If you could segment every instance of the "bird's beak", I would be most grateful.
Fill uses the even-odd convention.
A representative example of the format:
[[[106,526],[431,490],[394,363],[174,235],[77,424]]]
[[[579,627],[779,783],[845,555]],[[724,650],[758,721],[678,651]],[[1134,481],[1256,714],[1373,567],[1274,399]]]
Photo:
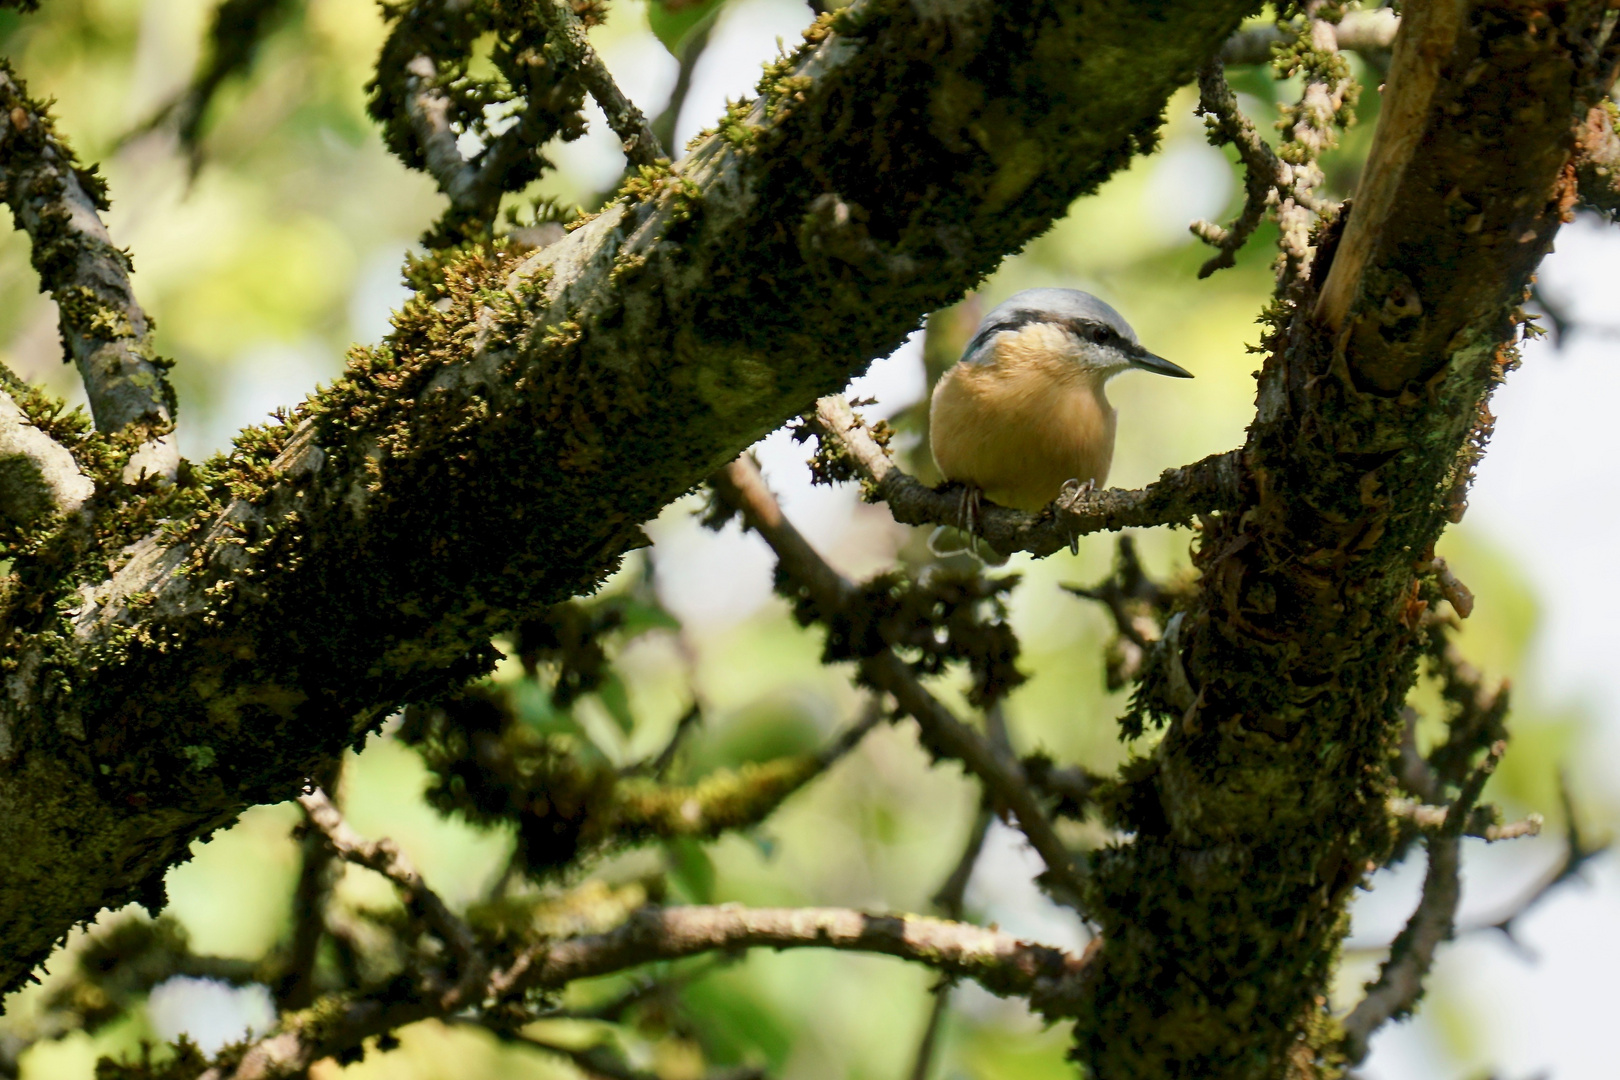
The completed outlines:
[[[1163,375],[1181,378],[1192,378],[1194,374],[1174,363],[1138,347],[1131,352],[1129,361],[1132,366],[1143,370]]]

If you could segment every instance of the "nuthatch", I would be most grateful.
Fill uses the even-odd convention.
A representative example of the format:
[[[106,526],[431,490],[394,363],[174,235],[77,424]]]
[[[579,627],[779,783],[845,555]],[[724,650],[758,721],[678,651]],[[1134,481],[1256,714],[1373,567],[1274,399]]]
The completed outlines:
[[[932,455],[945,478],[964,485],[963,528],[973,533],[980,494],[1006,507],[1035,512],[1056,498],[1071,481],[1087,489],[1105,482],[1114,450],[1116,415],[1103,390],[1107,379],[1130,367],[1187,379],[1192,373],[1140,347],[1135,332],[1113,308],[1085,291],[1044,287],[1018,293],[985,315],[962,357],[938,382],[931,401],[930,426]]]

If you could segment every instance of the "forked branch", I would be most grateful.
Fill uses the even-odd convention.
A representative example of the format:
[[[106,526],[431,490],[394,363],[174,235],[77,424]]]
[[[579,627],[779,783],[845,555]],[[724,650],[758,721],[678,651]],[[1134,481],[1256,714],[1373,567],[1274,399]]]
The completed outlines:
[[[605,114],[612,129],[619,137],[626,157],[633,166],[651,166],[668,156],[641,111],[622,91],[586,36],[585,29],[566,0],[538,0],[537,9],[552,36],[549,45],[554,46],[568,65],[579,72],[580,78]]]
[[[1071,900],[1081,892],[1081,874],[1075,861],[1057,835],[1017,760],[960,720],[926,688],[890,644],[858,661],[862,679],[893,696],[900,709],[918,723],[923,744],[936,755],[959,761],[984,784],[992,801],[1014,813],[1019,827],[1043,859],[1057,891]],[[829,566],[784,515],[753,462],[745,455],[711,478],[711,486],[726,504],[741,513],[748,526],[760,534],[778,555],[779,573],[812,593],[821,611],[839,612],[858,596],[854,585]]]

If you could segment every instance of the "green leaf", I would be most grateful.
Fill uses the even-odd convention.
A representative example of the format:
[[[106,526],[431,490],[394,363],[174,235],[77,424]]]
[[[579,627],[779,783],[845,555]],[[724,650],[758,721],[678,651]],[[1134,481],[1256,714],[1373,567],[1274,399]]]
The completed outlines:
[[[708,852],[700,842],[689,838],[679,838],[665,842],[664,848],[670,876],[679,891],[689,903],[708,904],[713,902],[716,882],[716,871]]]
[[[596,690],[598,698],[621,732],[627,735],[634,729],[634,718],[630,708],[627,689],[617,674],[609,670]]]
[[[650,28],[672,55],[679,58],[691,37],[705,22],[717,13],[724,0],[655,0],[647,9]]]

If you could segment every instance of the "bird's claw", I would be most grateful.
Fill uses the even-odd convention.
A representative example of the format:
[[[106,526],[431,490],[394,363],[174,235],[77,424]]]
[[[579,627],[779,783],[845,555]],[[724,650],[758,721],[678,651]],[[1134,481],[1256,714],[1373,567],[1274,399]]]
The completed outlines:
[[[1072,478],[1063,483],[1058,502],[1065,509],[1071,509],[1078,500],[1096,490],[1095,477],[1082,482]],[[1079,533],[1072,531],[1066,531],[1071,555],[1078,555],[1078,547]]]
[[[933,530],[928,542],[929,551],[937,557],[966,553],[988,565],[1003,565],[1007,559],[984,541],[982,552],[980,530],[983,518],[983,491],[974,485],[962,483],[958,496],[956,528],[965,540],[959,545],[948,535],[951,527],[942,525]]]
[[[959,494],[958,509],[958,518],[959,526],[971,539],[977,537],[982,516],[982,491],[974,484],[963,484]]]

